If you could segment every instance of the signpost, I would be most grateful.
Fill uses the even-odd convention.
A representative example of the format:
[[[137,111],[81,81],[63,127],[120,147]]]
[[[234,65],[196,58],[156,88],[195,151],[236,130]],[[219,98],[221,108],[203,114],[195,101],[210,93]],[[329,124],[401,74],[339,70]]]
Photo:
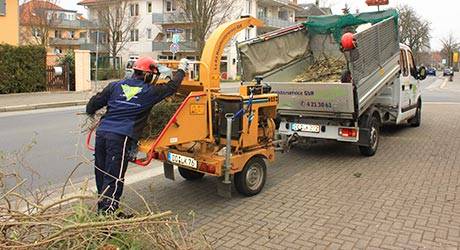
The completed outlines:
[[[175,54],[179,52],[180,48],[180,44],[179,46],[180,40],[180,35],[178,33],[174,33],[172,39],[172,43],[170,47],[170,51],[173,53],[173,57],[174,61],[176,59]]]

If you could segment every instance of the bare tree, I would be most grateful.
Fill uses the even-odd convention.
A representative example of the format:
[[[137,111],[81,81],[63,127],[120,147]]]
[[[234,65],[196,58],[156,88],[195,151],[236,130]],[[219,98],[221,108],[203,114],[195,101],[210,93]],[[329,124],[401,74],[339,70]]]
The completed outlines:
[[[129,41],[134,40],[138,40],[139,32],[136,28],[140,20],[139,17],[139,5],[130,4],[128,0],[99,0],[96,8],[98,17],[98,24],[102,31],[106,33],[107,42],[106,45],[112,60],[113,67],[115,70],[118,55],[126,46]]]
[[[235,1],[209,0],[178,0],[178,6],[181,11],[187,20],[192,23],[193,40],[197,45],[197,50],[200,56],[204,48],[206,38],[211,29],[221,24],[229,19],[229,15],[232,11],[234,6]]]
[[[447,58],[447,62],[449,67],[453,65],[453,54],[454,52],[459,50],[460,46],[460,42],[455,38],[452,32],[445,37],[441,39],[442,47],[441,53],[444,58]]]
[[[31,0],[29,1],[25,0],[20,8],[21,22],[21,26],[28,27],[20,33],[20,40],[26,43],[31,44],[45,46],[49,46],[50,37],[50,33],[61,21],[61,20],[57,12],[61,9],[57,6],[58,0]],[[32,40],[30,38],[32,34]]]
[[[419,52],[430,47],[430,23],[419,16],[413,8],[407,5],[403,5],[398,8],[400,25],[399,26],[399,30],[401,42],[409,46],[418,60]]]

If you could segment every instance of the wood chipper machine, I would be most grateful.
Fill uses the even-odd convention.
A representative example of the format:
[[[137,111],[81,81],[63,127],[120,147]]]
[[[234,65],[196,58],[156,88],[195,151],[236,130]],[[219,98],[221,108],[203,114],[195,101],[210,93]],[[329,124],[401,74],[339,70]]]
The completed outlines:
[[[210,175],[222,178],[217,189],[219,194],[226,197],[231,195],[231,183],[233,182],[237,191],[244,195],[251,196],[260,192],[264,186],[267,176],[265,160],[273,161],[275,157],[275,148],[274,143],[276,110],[278,102],[278,95],[271,93],[270,86],[264,86],[259,82],[240,86],[239,93],[225,93],[221,92],[220,72],[221,58],[226,45],[234,35],[245,28],[264,25],[261,21],[252,17],[241,17],[243,18],[219,26],[211,35],[205,44],[204,51],[199,62],[195,62],[199,69],[198,78],[189,76],[183,82],[179,92],[188,95],[157,138],[141,141],[139,147],[140,152],[145,154],[144,158],[134,161],[139,165],[146,166],[154,159],[163,161],[165,177],[174,180],[174,166],[177,166],[181,176],[188,180],[196,180],[201,178],[205,175]],[[167,65],[173,68],[179,63],[168,61]]]

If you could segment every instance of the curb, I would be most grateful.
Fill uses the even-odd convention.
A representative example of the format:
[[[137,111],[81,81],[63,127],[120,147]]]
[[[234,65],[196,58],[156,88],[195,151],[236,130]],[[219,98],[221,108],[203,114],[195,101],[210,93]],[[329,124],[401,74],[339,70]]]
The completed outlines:
[[[75,101],[60,102],[46,103],[34,104],[24,105],[0,107],[0,113],[4,112],[24,111],[41,109],[54,108],[67,107],[85,105],[87,104],[88,100],[77,100]]]

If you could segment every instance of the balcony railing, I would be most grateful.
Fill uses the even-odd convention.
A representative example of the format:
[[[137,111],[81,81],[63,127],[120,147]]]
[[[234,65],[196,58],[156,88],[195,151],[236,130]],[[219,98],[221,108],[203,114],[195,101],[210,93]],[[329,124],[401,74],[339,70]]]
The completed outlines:
[[[258,15],[258,18],[264,22],[265,26],[270,27],[281,28],[296,24],[296,23],[289,20],[286,20],[278,18],[272,17],[267,17],[262,15]]]
[[[85,20],[55,20],[51,25],[52,27],[59,28],[81,29],[97,29],[98,27],[97,23],[92,22]]]
[[[257,3],[260,4],[264,6],[282,6],[287,5],[292,2],[289,0],[259,0],[261,1]]]
[[[192,41],[185,41],[179,43],[179,52],[192,52],[197,50],[197,46],[196,42]],[[172,43],[170,42],[159,42],[153,41],[152,44],[152,51],[169,51]]]
[[[86,38],[72,39],[55,38],[51,38],[50,43],[50,45],[55,45],[78,46],[83,44],[88,42]]]
[[[170,13],[153,13],[152,18],[153,23],[166,24],[189,23],[191,23],[191,19],[187,16],[187,14],[179,12],[172,12]]]
[[[99,44],[99,48],[96,47],[98,46],[94,43],[83,43],[85,44],[81,44],[80,47],[81,50],[90,50],[92,52],[96,52],[97,48],[100,53],[108,53],[108,51],[107,44]]]

